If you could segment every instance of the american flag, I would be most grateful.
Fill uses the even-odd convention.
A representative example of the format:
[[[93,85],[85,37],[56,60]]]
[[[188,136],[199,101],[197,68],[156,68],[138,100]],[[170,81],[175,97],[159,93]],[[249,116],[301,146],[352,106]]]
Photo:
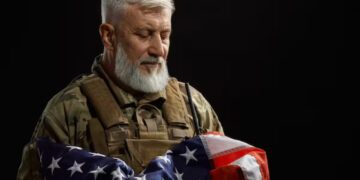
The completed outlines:
[[[42,170],[46,180],[63,180],[68,179],[91,180],[205,180],[209,179],[218,180],[223,179],[256,180],[269,180],[269,173],[265,151],[238,140],[233,139],[218,133],[212,132],[188,139],[175,146],[164,154],[155,158],[149,162],[148,166],[140,174],[135,175],[133,170],[126,163],[120,159],[110,157],[100,154],[87,151],[75,146],[69,146],[52,142],[47,138],[37,138],[38,149]]]

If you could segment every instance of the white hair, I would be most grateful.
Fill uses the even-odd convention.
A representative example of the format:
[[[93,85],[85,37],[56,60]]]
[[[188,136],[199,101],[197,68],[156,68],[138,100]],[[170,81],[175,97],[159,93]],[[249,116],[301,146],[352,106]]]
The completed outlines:
[[[158,92],[164,89],[168,83],[169,75],[165,59],[161,57],[148,57],[140,59],[134,64],[128,57],[125,51],[119,43],[116,54],[115,65],[115,74],[119,80],[120,80],[125,84],[135,90],[147,93],[153,93]],[[140,64],[144,62],[160,63],[161,64],[158,68],[151,69],[151,73],[148,75],[143,74],[140,70]]]
[[[127,9],[128,5],[133,3],[137,3],[143,6],[151,8],[158,7],[163,7],[163,8],[171,10],[172,14],[175,10],[173,0],[102,0],[101,4],[101,8],[102,22],[103,23],[107,22],[108,23],[114,24],[113,20],[113,16],[118,12],[124,13]]]

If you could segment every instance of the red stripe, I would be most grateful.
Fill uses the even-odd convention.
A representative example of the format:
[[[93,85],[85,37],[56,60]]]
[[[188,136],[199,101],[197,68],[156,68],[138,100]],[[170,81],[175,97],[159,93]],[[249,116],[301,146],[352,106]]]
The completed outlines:
[[[228,165],[226,166],[225,166],[211,170],[210,172],[211,180],[245,180],[243,173],[240,167],[235,165]]]
[[[208,134],[217,135],[223,136],[225,135],[216,131],[210,131],[212,132],[207,132],[200,135],[210,135]]]
[[[254,157],[255,157],[256,160],[259,165],[262,177],[262,180],[269,180],[270,178],[268,166],[266,154],[265,152],[250,152],[249,154]]]
[[[212,160],[214,167],[214,168],[218,168],[224,166],[225,166],[242,157],[251,152],[257,152],[266,153],[261,149],[253,147],[249,147],[251,148],[246,148],[242,150],[231,153],[221,156],[217,157],[213,159]]]

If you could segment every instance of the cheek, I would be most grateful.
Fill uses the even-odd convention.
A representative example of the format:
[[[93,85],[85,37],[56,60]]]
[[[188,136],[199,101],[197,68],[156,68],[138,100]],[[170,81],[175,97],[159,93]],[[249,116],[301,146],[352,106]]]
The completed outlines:
[[[169,45],[167,44],[165,45],[164,45],[163,49],[165,53],[164,52],[165,59],[167,57],[169,50]]]
[[[138,40],[132,40],[127,43],[127,54],[129,58],[133,61],[135,61],[141,58],[146,52],[147,47],[146,47],[145,43],[137,41]]]

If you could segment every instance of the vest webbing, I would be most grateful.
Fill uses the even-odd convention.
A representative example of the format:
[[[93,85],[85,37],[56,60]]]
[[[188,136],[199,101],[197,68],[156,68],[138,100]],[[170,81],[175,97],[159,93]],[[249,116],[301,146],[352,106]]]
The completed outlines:
[[[90,123],[89,126],[95,126],[93,127],[89,127],[91,137],[93,141],[94,150],[109,155],[106,145],[106,138],[103,130],[106,129],[118,124],[129,125],[129,122],[116,101],[114,96],[107,85],[104,80],[97,76],[94,76],[81,83],[81,90],[88,99],[95,111],[98,118],[93,118],[92,120],[98,119],[101,123],[104,129],[102,130],[98,130],[100,124],[96,122]],[[188,112],[180,90],[178,81],[174,78],[171,78],[166,88],[166,100],[162,107],[162,112],[165,120],[167,121],[168,125],[174,125],[183,127],[183,129],[174,128],[168,127],[168,133],[179,134],[185,135],[189,137],[193,135],[191,132],[193,132],[192,126],[188,123],[190,122]],[[146,133],[142,127],[139,127],[139,131],[142,131]],[[159,139],[162,139],[160,134]],[[150,134],[156,134],[156,132],[152,133]]]

